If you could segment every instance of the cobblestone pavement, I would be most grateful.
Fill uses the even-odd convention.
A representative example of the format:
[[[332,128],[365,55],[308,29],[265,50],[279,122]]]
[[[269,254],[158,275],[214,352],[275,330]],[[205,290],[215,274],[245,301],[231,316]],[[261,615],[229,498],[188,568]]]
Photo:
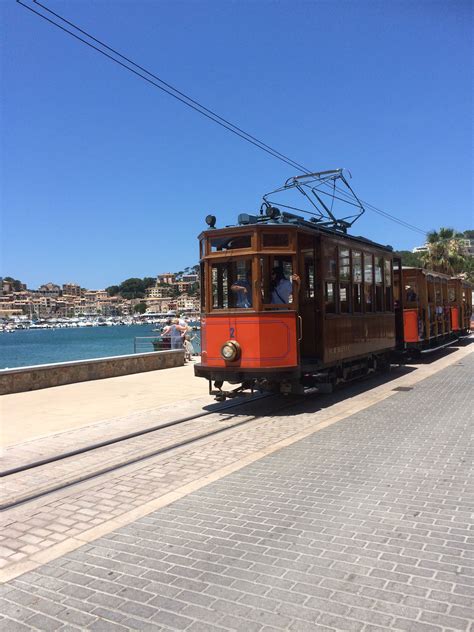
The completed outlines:
[[[474,353],[459,355],[459,361],[404,390],[253,463],[162,508],[3,585],[1,610],[4,630],[180,630],[210,632],[236,630],[244,632],[351,630],[370,632],[389,629],[413,631],[471,630],[473,618],[474,548],[472,513],[472,406]],[[166,465],[181,468],[184,479],[193,475],[200,459],[210,469],[221,464],[230,449],[234,460],[260,441],[284,438],[289,419],[262,420],[255,437],[243,428],[220,446],[213,440]],[[108,484],[100,483],[113,516],[121,498],[126,503],[143,502],[152,486],[162,484],[167,472],[156,465],[134,469],[134,479],[145,488],[138,499],[125,478],[117,477],[112,480],[119,493],[110,501]],[[47,508],[21,510],[5,527],[21,534],[22,517],[29,523],[41,516],[37,529],[48,531],[37,539],[52,537],[45,522],[48,511],[64,509],[65,499],[53,500]],[[76,510],[89,517],[101,507],[86,506],[90,487],[75,500]],[[300,430],[320,414],[307,412],[291,418]],[[63,525],[67,532],[77,527],[75,522]]]

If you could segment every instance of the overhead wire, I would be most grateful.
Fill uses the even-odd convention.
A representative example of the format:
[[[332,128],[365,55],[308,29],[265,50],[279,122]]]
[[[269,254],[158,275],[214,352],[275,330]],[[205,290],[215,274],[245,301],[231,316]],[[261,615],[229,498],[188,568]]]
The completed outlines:
[[[131,59],[79,27],[73,23],[52,10],[37,0],[33,0],[34,3],[88,37],[116,55],[151,76],[155,79],[187,100],[226,124],[232,127],[273,152],[277,155],[281,157],[289,160],[297,167],[310,174],[310,171],[302,165],[291,159],[239,127],[187,95],[152,72],[135,62]]]
[[[273,150],[268,149],[255,141],[229,126],[203,111],[167,89],[130,67],[120,61],[86,40],[44,15],[37,11],[20,0],[15,0],[22,6],[55,26],[116,63],[174,98],[231,132],[276,158],[295,168],[302,168],[289,158],[283,157]]]
[[[59,19],[115,55],[120,58],[118,59],[48,17],[20,0],[16,0],[17,3],[48,22],[132,73],[186,105],[200,114],[272,156],[294,168],[300,169],[307,175],[312,174],[308,168],[270,146],[187,95],[131,59],[97,38],[37,0],[33,0],[34,4],[40,7],[45,11]],[[406,228],[425,234],[425,231],[359,198],[362,203],[370,210]],[[348,195],[345,191],[337,187],[333,188],[344,195]],[[135,70],[126,64],[130,64],[140,71]],[[148,78],[141,73],[147,73]],[[124,60],[126,63],[121,62],[120,59]],[[148,77],[154,77],[154,81]]]

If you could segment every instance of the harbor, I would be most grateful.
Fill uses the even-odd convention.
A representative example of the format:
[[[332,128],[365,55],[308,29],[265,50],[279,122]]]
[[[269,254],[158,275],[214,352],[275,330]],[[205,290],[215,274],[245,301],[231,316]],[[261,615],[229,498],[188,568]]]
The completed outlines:
[[[154,351],[153,341],[159,340],[163,326],[166,322],[166,318],[151,318],[149,322],[145,320],[128,322],[122,326],[118,323],[114,326],[103,326],[96,324],[77,326],[63,326],[33,327],[16,328],[11,334],[0,334],[0,369],[13,368],[53,363],[93,359]],[[193,335],[193,345],[198,353],[200,349],[200,340],[199,321],[194,317],[185,319]]]

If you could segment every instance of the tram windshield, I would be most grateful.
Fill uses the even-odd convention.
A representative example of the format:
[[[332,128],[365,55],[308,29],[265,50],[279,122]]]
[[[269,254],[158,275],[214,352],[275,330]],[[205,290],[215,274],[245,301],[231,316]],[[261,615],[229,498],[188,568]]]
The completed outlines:
[[[255,279],[252,270],[252,257],[234,258],[225,261],[213,262],[210,267],[211,295],[211,310],[240,309],[258,309],[261,302],[260,307],[264,309],[275,309],[290,308],[295,302],[295,293],[299,288],[299,277],[294,274],[292,256],[272,255],[268,256],[258,257],[257,275]]]
[[[252,288],[252,262],[251,258],[245,258],[212,264],[211,271],[212,301],[212,309],[251,308],[253,303]]]

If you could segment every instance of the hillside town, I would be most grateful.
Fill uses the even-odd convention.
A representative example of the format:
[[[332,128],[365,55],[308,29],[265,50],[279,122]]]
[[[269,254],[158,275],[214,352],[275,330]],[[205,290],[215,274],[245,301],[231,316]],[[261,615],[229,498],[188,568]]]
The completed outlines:
[[[129,318],[133,316],[151,317],[170,312],[180,312],[195,313],[199,312],[199,282],[198,269],[188,267],[185,272],[177,273],[168,272],[157,275],[154,283],[145,288],[140,286],[141,279],[129,279],[131,291],[120,293],[121,287],[127,287],[125,282],[120,286],[114,286],[104,289],[86,289],[72,282],[61,285],[51,282],[44,283],[36,289],[30,289],[21,281],[6,277],[0,279],[0,319],[5,320],[28,319],[32,321],[55,318],[69,319],[74,318]]]

